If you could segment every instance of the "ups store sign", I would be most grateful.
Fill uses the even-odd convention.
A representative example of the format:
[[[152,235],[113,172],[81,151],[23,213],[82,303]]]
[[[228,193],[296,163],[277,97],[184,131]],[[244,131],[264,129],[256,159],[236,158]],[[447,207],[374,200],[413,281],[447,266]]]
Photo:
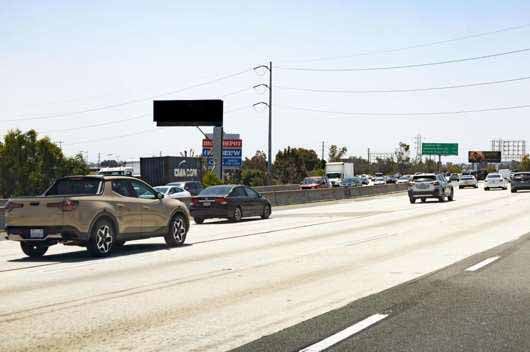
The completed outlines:
[[[157,157],[141,158],[140,160],[141,172],[142,178],[150,184],[154,186],[164,185],[171,182],[186,181],[202,181],[202,158],[167,156],[162,157]]]

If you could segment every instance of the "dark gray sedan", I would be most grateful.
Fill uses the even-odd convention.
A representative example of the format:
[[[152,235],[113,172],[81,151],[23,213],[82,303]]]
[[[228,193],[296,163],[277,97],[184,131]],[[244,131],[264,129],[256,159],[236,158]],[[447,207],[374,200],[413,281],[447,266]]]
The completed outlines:
[[[209,187],[201,191],[198,196],[192,198],[192,203],[190,207],[190,213],[196,223],[199,224],[203,223],[205,219],[214,218],[224,218],[236,222],[240,221],[243,217],[261,217],[263,220],[269,218],[271,214],[271,206],[268,200],[264,198],[257,192],[248,186],[240,185],[221,185]]]

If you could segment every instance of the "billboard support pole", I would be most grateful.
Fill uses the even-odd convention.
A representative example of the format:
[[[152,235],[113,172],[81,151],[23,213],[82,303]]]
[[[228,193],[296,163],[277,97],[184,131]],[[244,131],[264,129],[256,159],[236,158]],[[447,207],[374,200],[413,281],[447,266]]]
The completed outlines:
[[[223,127],[222,126],[218,127],[214,127],[213,136],[213,146],[214,168],[214,172],[219,179],[223,181],[223,169],[222,171],[223,163]]]

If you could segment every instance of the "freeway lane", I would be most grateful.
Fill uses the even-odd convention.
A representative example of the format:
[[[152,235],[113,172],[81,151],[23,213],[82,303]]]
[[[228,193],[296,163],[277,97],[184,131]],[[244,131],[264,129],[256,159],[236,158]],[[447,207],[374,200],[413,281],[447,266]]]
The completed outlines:
[[[0,350],[110,350],[123,349],[149,351],[197,351],[230,349],[340,307],[358,299],[408,281],[519,237],[530,229],[530,193],[511,194],[505,191],[456,190],[456,202],[410,205],[405,194],[328,203],[311,206],[275,209],[271,220],[237,223],[216,222],[191,226],[188,246],[168,251],[160,239],[132,242],[110,259],[92,260],[81,249],[55,246],[43,260],[24,260],[16,243],[0,241],[0,280],[0,326],[4,335],[0,343]]]
[[[237,349],[238,352],[249,351],[287,351],[318,352],[323,350],[340,352],[401,351],[419,352],[436,351],[530,351],[530,317],[528,313],[530,302],[530,234],[517,240],[472,257],[435,273],[354,302],[346,307],[330,312]]]

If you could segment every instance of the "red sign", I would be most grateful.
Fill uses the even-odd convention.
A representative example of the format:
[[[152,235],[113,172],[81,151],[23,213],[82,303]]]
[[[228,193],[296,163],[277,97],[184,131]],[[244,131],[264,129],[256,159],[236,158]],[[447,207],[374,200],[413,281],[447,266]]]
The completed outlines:
[[[223,140],[223,148],[230,149],[241,149],[242,147],[242,140],[240,139],[227,139]],[[209,139],[203,139],[202,144],[203,148],[209,149],[213,148],[213,140]]]

